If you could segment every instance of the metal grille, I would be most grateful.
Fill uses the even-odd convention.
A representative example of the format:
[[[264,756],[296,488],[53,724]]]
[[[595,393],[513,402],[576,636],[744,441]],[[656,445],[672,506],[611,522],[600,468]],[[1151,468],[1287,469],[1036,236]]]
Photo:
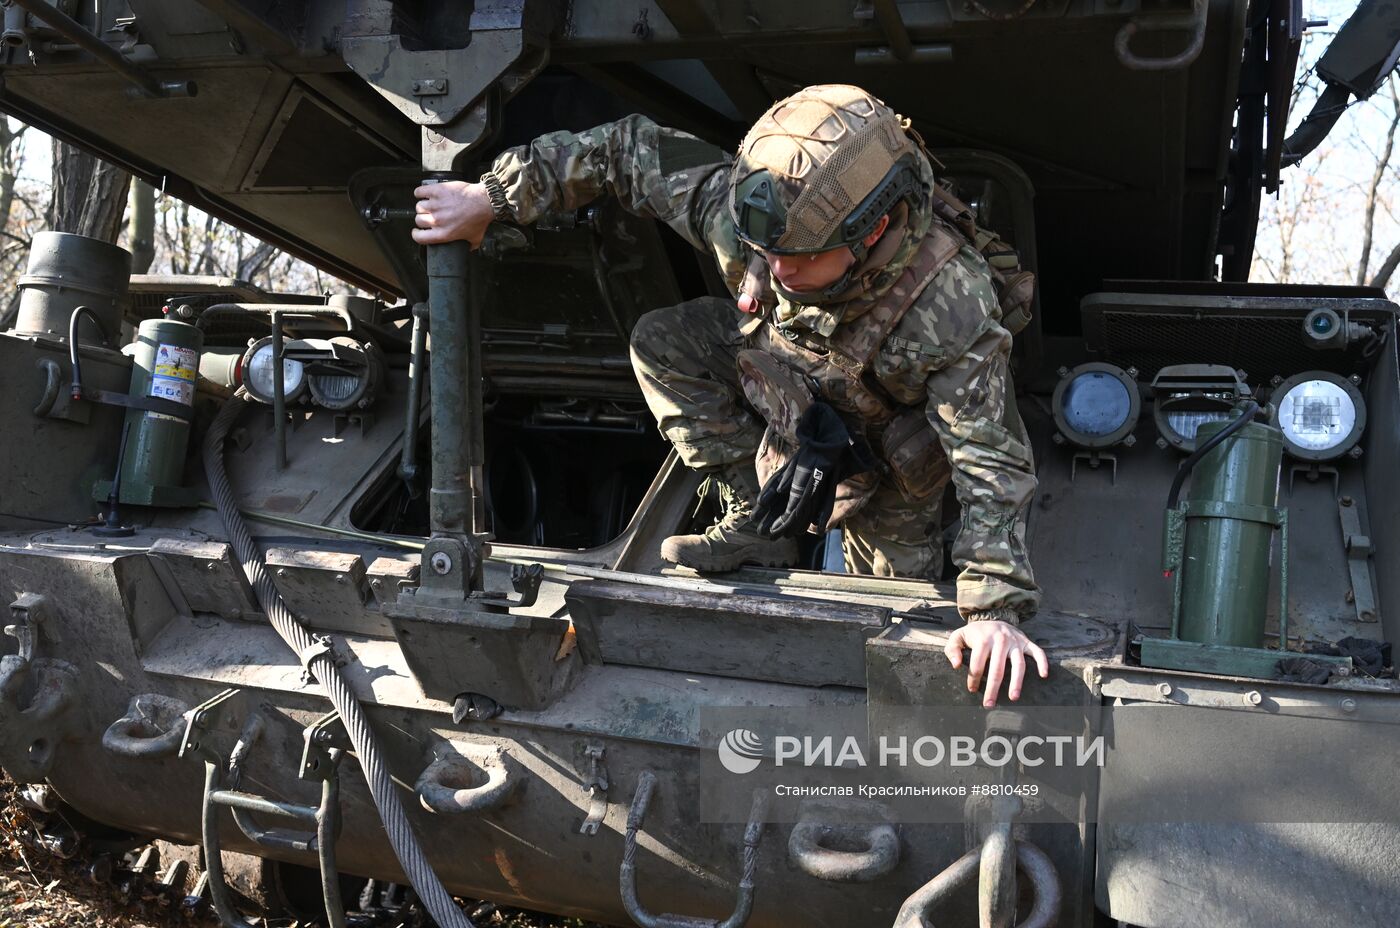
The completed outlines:
[[[1143,380],[1150,380],[1162,366],[1187,363],[1225,364],[1245,371],[1253,384],[1263,382],[1274,376],[1286,377],[1307,370],[1326,370],[1345,375],[1363,372],[1366,365],[1359,352],[1317,351],[1304,346],[1301,336],[1303,313],[1293,316],[1211,312],[1197,313],[1108,310],[1102,313],[1102,348],[1109,360],[1118,365],[1137,367]]]
[[[319,374],[314,376],[312,380],[319,395],[332,402],[343,402],[353,395],[360,385],[361,378],[350,375],[339,375]]]

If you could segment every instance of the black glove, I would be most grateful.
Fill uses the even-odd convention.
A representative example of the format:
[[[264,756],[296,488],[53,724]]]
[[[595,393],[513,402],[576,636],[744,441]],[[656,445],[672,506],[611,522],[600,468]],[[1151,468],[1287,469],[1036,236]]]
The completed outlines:
[[[824,529],[832,513],[837,485],[841,480],[869,469],[872,455],[862,441],[860,450],[855,448],[846,426],[834,409],[823,402],[814,402],[803,414],[796,427],[798,450],[782,469],[772,475],[762,488],[754,514],[758,530],[769,538],[797,535],[812,524]]]

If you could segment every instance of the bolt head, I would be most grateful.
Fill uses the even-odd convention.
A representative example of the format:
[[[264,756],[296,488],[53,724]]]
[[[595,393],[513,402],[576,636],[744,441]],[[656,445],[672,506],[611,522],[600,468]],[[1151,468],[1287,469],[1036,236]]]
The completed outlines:
[[[281,577],[286,577],[287,573],[285,568],[278,568],[276,571],[276,576]]]
[[[1359,708],[1355,698],[1347,697],[1341,700],[1341,707],[1344,712],[1351,713],[1355,712]]]
[[[1160,695],[1164,697],[1168,697],[1172,694],[1173,690],[1172,686],[1168,683],[1160,683],[1157,688]]]
[[[1136,443],[1136,439],[1134,435],[1129,434],[1122,439],[1122,444],[1126,447],[1133,447]]]
[[[1261,693],[1256,690],[1251,690],[1245,694],[1245,701],[1251,705],[1257,706],[1261,704],[1263,698]]]
[[[444,552],[439,551],[433,554],[430,559],[430,567],[439,575],[445,575],[452,570],[453,564],[451,557]]]

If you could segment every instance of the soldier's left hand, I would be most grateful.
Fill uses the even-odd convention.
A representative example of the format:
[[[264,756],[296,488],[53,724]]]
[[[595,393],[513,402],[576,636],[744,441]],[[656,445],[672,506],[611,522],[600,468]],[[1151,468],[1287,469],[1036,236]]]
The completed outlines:
[[[978,621],[969,623],[952,634],[943,652],[955,669],[962,667],[964,647],[972,650],[968,665],[968,691],[975,692],[982,687],[985,673],[984,707],[994,707],[1008,666],[1010,667],[1008,694],[1010,701],[1019,700],[1026,671],[1026,655],[1032,656],[1042,680],[1049,675],[1048,659],[1043,649],[1034,643],[1017,627],[1002,621]]]

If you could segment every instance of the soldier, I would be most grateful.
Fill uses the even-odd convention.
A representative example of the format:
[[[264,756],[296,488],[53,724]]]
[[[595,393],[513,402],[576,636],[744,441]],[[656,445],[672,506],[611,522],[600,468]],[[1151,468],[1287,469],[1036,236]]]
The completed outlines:
[[[775,521],[790,532],[842,523],[844,560],[851,572],[936,578],[942,563],[940,503],[951,475],[963,513],[953,557],[960,568],[956,599],[967,624],[952,635],[945,653],[956,668],[970,648],[968,687],[992,707],[1009,667],[1009,697],[1019,698],[1028,654],[1047,677],[1047,656],[1016,626],[1037,609],[1039,595],[1018,528],[1036,486],[1031,453],[1009,392],[1010,335],[987,262],[973,243],[970,222],[951,223],[922,143],[890,108],[857,87],[812,86],[774,105],[750,130],[734,159],[714,146],[636,115],[579,134],[556,132],[499,155],[478,184],[452,182],[419,187],[414,239],[423,245],[464,239],[477,247],[493,219],[528,225],[548,212],[576,209],[610,193],[629,211],[665,222],[699,250],[712,252],[736,302],[706,297],[650,312],[640,319],[630,339],[635,370],[648,405],[683,461],[716,482],[726,511],[705,533],[667,538],[662,557],[699,570],[730,570],[744,563],[791,567],[798,560],[795,537],[773,534]],[[813,489],[835,471],[842,478],[834,498],[812,504]],[[854,449],[867,444],[884,465],[856,474]]]

